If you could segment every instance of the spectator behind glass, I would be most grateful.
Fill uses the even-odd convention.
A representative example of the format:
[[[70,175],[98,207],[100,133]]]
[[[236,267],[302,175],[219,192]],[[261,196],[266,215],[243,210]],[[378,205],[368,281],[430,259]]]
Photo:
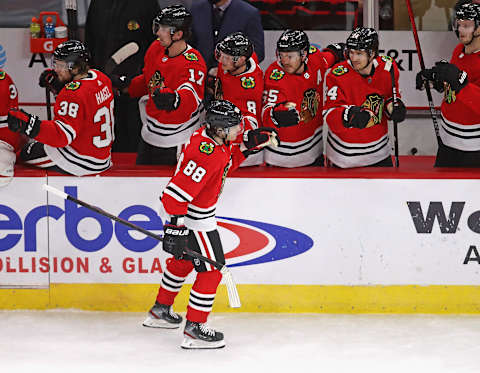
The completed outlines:
[[[265,56],[264,39],[264,33],[259,12],[255,7],[242,0],[196,0],[192,3],[191,12],[193,17],[192,30],[193,34],[191,42],[192,46],[200,52],[205,60],[209,74],[215,77],[215,72],[210,70],[218,65],[214,55],[215,46],[228,35],[234,32],[240,31],[244,33],[253,44],[255,52],[258,58],[258,63],[262,62]]]
[[[139,47],[139,51],[116,67],[113,74],[130,78],[140,74],[143,66],[143,59],[146,51],[155,38],[151,30],[152,21],[160,10],[156,0],[131,1],[127,0],[92,0],[88,9],[85,34],[85,42],[92,55],[92,67],[103,71],[106,63],[112,55],[120,48],[130,42],[135,42]],[[136,152],[139,140],[141,125],[137,98],[131,98],[127,95],[115,96],[115,141],[111,150],[121,152]]]

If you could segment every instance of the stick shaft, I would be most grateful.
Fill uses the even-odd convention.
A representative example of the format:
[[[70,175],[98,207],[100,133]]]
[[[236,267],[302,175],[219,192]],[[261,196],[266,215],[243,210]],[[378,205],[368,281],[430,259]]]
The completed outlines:
[[[395,167],[399,168],[399,155],[398,134],[398,124],[396,120],[393,120],[394,143],[394,149]],[[392,88],[393,108],[394,108],[397,102],[397,88],[395,82],[394,66],[392,61],[392,67],[391,65],[390,71],[392,83]]]
[[[163,240],[162,236],[155,234],[145,229],[130,222],[108,212],[96,206],[91,205],[85,202],[65,193],[61,192],[50,186],[45,186],[45,189],[59,196],[84,207],[99,214],[107,217],[113,220],[129,227],[142,233],[159,241]],[[216,267],[217,269],[222,270],[225,266],[218,262],[206,257],[195,251],[191,250],[187,248],[183,250],[187,254],[198,259],[208,263]]]
[[[415,42],[421,70],[425,70],[425,66],[421,48],[417,32],[414,16],[412,9],[411,2],[410,0],[405,0],[406,2],[407,8],[412,29]],[[442,143],[439,133],[439,128],[436,116],[435,109],[429,83],[425,84],[425,86],[429,107],[430,112],[433,123],[434,129],[438,144]]]

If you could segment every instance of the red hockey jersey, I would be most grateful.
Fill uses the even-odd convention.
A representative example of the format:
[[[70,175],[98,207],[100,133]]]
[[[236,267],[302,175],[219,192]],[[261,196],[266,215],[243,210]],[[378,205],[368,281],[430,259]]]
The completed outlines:
[[[250,68],[243,73],[238,75],[233,75],[223,70],[220,63],[218,67],[217,78],[215,93],[215,98],[228,100],[237,106],[241,111],[243,115],[253,116],[257,121],[258,126],[260,126],[261,120],[262,98],[264,86],[263,72],[253,58],[249,58],[249,64]]]
[[[70,82],[61,90],[56,98],[54,109],[54,119],[50,121],[42,121],[39,133],[35,139],[45,145],[45,152],[56,165],[73,175],[80,176],[99,173],[111,167],[111,149],[114,138],[114,98],[110,79],[101,72],[93,69],[88,72],[87,77]]]
[[[216,229],[215,211],[217,202],[223,188],[225,180],[228,174],[239,166],[245,158],[237,143],[225,144],[220,145],[207,135],[205,127],[201,127],[192,135],[179,159],[175,173],[163,192],[161,198],[161,214],[164,219],[169,220],[171,215],[185,215],[185,224],[188,228],[200,231],[211,231]]]
[[[8,129],[7,119],[9,108],[18,107],[18,91],[11,77],[4,71],[0,69],[0,140],[11,146],[11,151],[15,152],[19,148],[21,140],[21,134],[13,132]]]
[[[468,55],[464,53],[464,48],[463,44],[459,44],[452,53],[451,63],[456,65],[461,70],[466,72],[468,77],[468,84],[456,95],[447,87],[441,107],[441,115],[442,119],[439,131],[440,136],[444,144],[453,148],[465,151],[480,151],[480,145],[480,51]]]
[[[392,97],[392,82],[391,71],[393,67],[395,84],[399,93],[398,84],[399,73],[396,63],[389,57],[379,56],[373,62],[374,72],[372,76],[364,77],[354,70],[349,61],[345,61],[335,65],[327,75],[326,80],[326,92],[323,116],[328,128],[326,155],[335,165],[344,168],[367,166],[374,164],[388,157],[391,152],[389,143],[387,118],[385,114],[386,106],[386,101]],[[361,129],[344,127],[343,122],[344,110],[350,106],[362,106],[368,108],[375,114],[366,128]]]
[[[334,63],[334,56],[329,52],[321,52],[315,47],[311,45],[305,71],[301,74],[287,74],[277,61],[273,62],[265,72],[265,94],[263,100],[263,108],[262,113],[263,125],[276,128],[271,119],[271,110],[277,103],[286,102],[291,102],[295,103],[301,119],[297,126],[277,128],[281,142],[280,146],[276,148],[266,147],[265,152],[265,161],[269,164],[284,167],[297,167],[311,164],[322,154],[322,134],[323,80],[326,70]]]
[[[204,81],[206,76],[206,64],[198,51],[189,46],[183,53],[171,59],[165,52],[165,48],[156,39],[145,53],[143,73],[133,79],[129,87],[129,94],[133,97],[148,96],[140,101],[140,112],[143,124],[141,135],[144,141],[154,146],[166,148],[184,144],[190,136],[200,125],[203,112]],[[180,105],[175,111],[158,110],[150,96],[157,87],[167,87],[177,92],[180,97]]]

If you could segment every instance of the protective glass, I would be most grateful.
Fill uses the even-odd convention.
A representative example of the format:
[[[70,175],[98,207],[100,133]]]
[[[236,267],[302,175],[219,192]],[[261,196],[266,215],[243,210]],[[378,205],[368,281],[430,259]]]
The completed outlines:
[[[155,22],[154,22],[152,26],[152,30],[154,35],[157,35],[158,31],[167,32],[171,34],[172,34],[175,32],[175,28],[171,26],[167,25],[162,25]]]

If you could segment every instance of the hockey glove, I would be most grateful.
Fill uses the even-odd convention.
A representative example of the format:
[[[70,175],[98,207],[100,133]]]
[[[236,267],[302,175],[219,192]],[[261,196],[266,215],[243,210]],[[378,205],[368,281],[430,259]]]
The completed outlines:
[[[111,74],[109,77],[112,83],[112,86],[120,91],[122,91],[130,86],[131,80],[130,78],[126,76],[122,76]]]
[[[297,125],[300,121],[300,117],[299,113],[293,105],[286,102],[282,102],[275,105],[275,106],[271,111],[271,118],[276,127],[288,127]]]
[[[183,225],[165,224],[164,227],[163,246],[163,250],[171,254],[178,260],[182,259],[184,255],[184,251],[188,246],[188,241],[189,229]]]
[[[393,104],[393,108],[391,113],[389,113],[386,109],[386,114],[388,119],[396,122],[397,123],[403,122],[405,120],[406,114],[406,110],[407,112],[405,105],[401,100],[397,98],[396,103]],[[393,101],[393,98],[390,99],[386,101],[386,107],[388,107],[388,104]]]
[[[180,104],[180,97],[177,92],[169,88],[156,88],[152,95],[152,99],[156,107],[160,110],[172,111],[177,109]]]
[[[40,119],[36,116],[25,112],[16,108],[9,109],[7,121],[9,129],[14,132],[19,132],[24,134],[31,138],[35,138],[38,134],[40,130],[41,123]]]
[[[247,157],[252,154],[258,153],[266,146],[270,145],[276,147],[278,146],[280,142],[278,138],[278,133],[275,129],[266,127],[262,127],[252,130],[245,131],[243,134],[243,143],[247,149],[242,153]]]
[[[457,93],[466,86],[468,82],[467,73],[461,70],[456,66],[445,61],[441,61],[436,63],[434,67],[431,69],[433,74],[433,81],[439,84],[445,83],[449,84],[451,89]]]
[[[335,59],[334,64],[335,64],[344,60],[345,60],[345,56],[344,52],[346,43],[335,43],[329,45],[321,51],[327,51],[331,53],[335,56]]]
[[[344,111],[343,117],[343,121],[344,127],[348,128],[352,128],[352,127],[356,128],[361,129],[365,128],[371,119],[371,115],[369,110],[363,107],[355,106],[348,106]]]
[[[56,95],[60,92],[64,85],[58,78],[58,76],[56,72],[52,69],[45,69],[41,74],[39,78],[39,86],[43,88],[47,88]]]

